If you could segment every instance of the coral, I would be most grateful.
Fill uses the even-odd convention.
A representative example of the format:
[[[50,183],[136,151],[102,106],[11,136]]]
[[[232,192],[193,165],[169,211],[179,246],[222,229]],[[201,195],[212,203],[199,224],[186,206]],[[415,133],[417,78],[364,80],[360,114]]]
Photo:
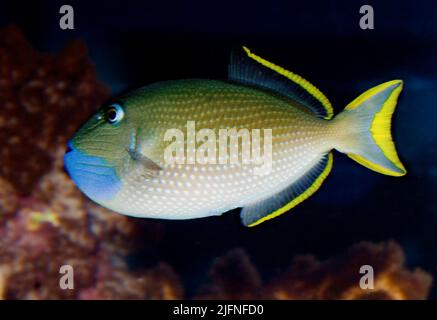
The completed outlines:
[[[212,284],[203,288],[198,298],[201,299],[228,299],[232,300],[243,299],[255,299],[260,297],[261,293],[261,279],[260,275],[247,254],[243,249],[239,248],[232,250],[222,257],[216,259],[211,268],[209,275],[212,281]]]
[[[2,144],[0,151],[0,176],[12,183],[18,192],[26,195],[30,193],[40,177],[50,170],[53,159],[52,152],[62,146],[83,121],[87,119],[92,111],[106,99],[108,95],[106,88],[98,81],[95,70],[88,58],[85,45],[81,42],[72,42],[59,54],[53,55],[39,52],[33,49],[19,30],[15,27],[8,27],[0,30],[0,98],[2,111],[0,115],[0,140]]]
[[[114,272],[110,270],[100,270],[97,276],[98,280],[95,286],[81,290],[78,297],[80,299],[90,300],[103,299],[135,299],[166,300],[181,299],[183,295],[182,287],[177,277],[172,268],[165,264],[161,264],[155,268],[139,274],[125,270],[118,270]]]
[[[287,300],[322,299],[426,299],[430,290],[432,279],[429,274],[419,269],[410,272],[405,266],[404,254],[400,246],[392,241],[378,244],[364,242],[354,245],[344,254],[325,261],[320,261],[310,255],[295,257],[289,269],[266,284],[262,285],[258,272],[246,253],[240,249],[231,251],[223,257],[217,259],[211,269],[210,275],[211,281],[201,291],[197,298],[222,299],[272,299]],[[374,270],[374,289],[361,289],[359,283],[362,276],[359,272],[362,265],[371,265]]]
[[[0,140],[2,144],[0,162],[0,298],[13,299],[74,299],[87,298],[112,299],[119,298],[142,299],[169,299],[183,297],[182,288],[174,271],[168,266],[161,264],[154,268],[132,272],[127,265],[125,256],[134,250],[137,242],[139,227],[143,231],[149,231],[147,241],[153,245],[162,238],[162,229],[159,223],[147,222],[138,223],[135,219],[113,213],[88,201],[78,190],[63,170],[63,156],[67,139],[107,96],[106,90],[96,77],[94,69],[87,57],[85,46],[79,42],[71,43],[61,54],[50,55],[37,52],[27,42],[19,30],[13,27],[0,30],[0,99],[3,109],[0,118]],[[62,290],[59,285],[60,269],[64,265],[72,265],[74,273],[74,290]]]
[[[296,257],[288,271],[277,279],[267,287],[267,296],[276,299],[425,299],[429,292],[432,280],[431,276],[419,269],[412,271],[406,270],[404,254],[401,247],[393,241],[379,244],[375,244],[363,242],[353,246],[344,255],[321,262],[312,256],[304,256]],[[361,289],[359,285],[360,278],[364,275],[358,272],[363,265],[373,266],[374,274],[374,289]]]
[[[12,184],[5,180],[0,177],[0,222],[5,220],[4,218],[9,215],[15,212],[18,207],[18,198],[17,193],[15,189]]]

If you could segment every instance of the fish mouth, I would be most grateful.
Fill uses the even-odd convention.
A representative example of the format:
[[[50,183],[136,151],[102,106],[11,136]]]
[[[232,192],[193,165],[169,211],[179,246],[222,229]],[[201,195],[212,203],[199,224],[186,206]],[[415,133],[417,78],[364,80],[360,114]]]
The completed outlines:
[[[67,148],[65,154],[67,154],[75,150],[74,149],[74,148],[71,141],[68,141],[67,144]]]
[[[112,200],[118,192],[121,186],[121,182],[114,167],[109,164],[104,158],[88,154],[86,152],[74,147],[70,140],[67,144],[67,149],[64,155],[64,168],[78,188],[91,199],[97,202]]]

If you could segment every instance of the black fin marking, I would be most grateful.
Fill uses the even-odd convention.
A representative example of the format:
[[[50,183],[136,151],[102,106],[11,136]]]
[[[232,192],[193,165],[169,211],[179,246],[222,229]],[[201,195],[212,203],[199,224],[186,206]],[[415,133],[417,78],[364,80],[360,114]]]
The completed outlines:
[[[252,53],[245,47],[232,51],[231,58],[228,70],[228,76],[229,80],[240,83],[261,88],[288,98],[298,102],[312,111],[320,118],[329,119],[333,117],[333,109],[329,101],[323,93],[310,83],[298,75],[284,69]]]

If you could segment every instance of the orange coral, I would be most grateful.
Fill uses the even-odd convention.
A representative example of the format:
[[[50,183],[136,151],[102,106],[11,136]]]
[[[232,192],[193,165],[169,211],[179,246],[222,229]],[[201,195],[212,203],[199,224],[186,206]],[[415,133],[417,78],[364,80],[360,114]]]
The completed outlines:
[[[425,299],[429,292],[432,280],[430,275],[419,269],[411,271],[405,268],[405,261],[403,252],[400,246],[394,242],[389,242],[378,244],[363,242],[352,247],[343,255],[321,262],[312,256],[304,256],[296,257],[286,273],[267,286],[267,297],[275,299]],[[364,265],[369,265],[373,267],[374,273],[374,289],[361,289],[359,285],[360,278],[364,275],[359,273],[360,267]]]
[[[404,254],[400,246],[394,242],[375,244],[363,242],[352,247],[344,254],[322,262],[310,255],[295,257],[288,270],[267,284],[262,285],[259,274],[243,249],[234,249],[223,257],[217,258],[210,271],[211,282],[203,287],[197,298],[220,299],[270,299],[287,300],[320,299],[329,300],[336,299],[426,299],[430,290],[432,278],[429,274],[419,269],[411,271],[405,268]],[[374,289],[361,289],[359,283],[362,276],[359,272],[361,265],[371,265],[374,269]]]

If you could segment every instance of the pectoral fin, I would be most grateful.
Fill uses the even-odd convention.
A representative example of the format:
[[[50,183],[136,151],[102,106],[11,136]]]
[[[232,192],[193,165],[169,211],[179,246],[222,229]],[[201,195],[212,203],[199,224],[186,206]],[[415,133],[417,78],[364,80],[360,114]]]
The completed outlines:
[[[161,167],[152,160],[139,152],[133,149],[128,149],[128,152],[136,167],[135,169],[138,171],[139,176],[146,178],[151,178],[157,176],[162,169]]]

